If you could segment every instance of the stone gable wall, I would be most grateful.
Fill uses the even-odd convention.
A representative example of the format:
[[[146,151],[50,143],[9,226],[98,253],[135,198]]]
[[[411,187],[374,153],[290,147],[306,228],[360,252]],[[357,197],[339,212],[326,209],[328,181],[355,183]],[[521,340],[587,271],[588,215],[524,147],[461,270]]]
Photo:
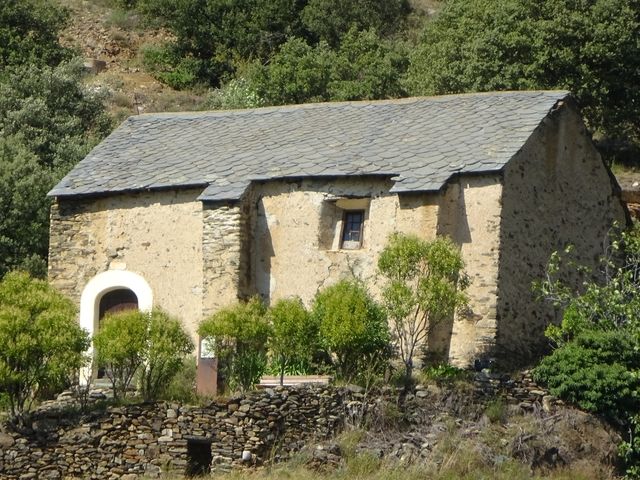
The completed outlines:
[[[564,105],[544,120],[519,153],[505,168],[500,235],[500,258],[498,298],[498,328],[497,341],[498,353],[504,358],[528,360],[546,346],[544,330],[549,323],[559,321],[558,313],[550,304],[537,301],[532,288],[533,281],[544,279],[545,269],[552,251],[561,251],[569,244],[574,245],[578,263],[597,269],[599,256],[604,252],[608,232],[614,221],[625,224],[625,214],[622,204],[604,164],[594,146],[578,113],[569,105]],[[577,288],[584,279],[575,276],[569,279]]]
[[[51,229],[49,259],[49,279],[54,286],[78,304],[84,287],[97,274],[111,269],[132,271],[141,275],[149,284],[153,292],[154,303],[182,319],[189,332],[193,335],[202,315],[203,272],[202,205],[196,198],[201,190],[185,190],[127,194],[100,198],[69,200],[61,199],[53,205],[51,212]]]

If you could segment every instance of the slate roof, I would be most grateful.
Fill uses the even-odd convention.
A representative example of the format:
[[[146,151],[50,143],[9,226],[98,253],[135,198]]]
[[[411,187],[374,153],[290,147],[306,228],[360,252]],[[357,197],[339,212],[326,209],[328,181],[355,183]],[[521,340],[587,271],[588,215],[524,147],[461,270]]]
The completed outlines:
[[[369,175],[385,175],[395,180],[392,192],[437,191],[457,172],[476,173],[499,171],[518,151],[555,104],[569,95],[567,91],[536,91],[455,95],[382,101],[314,104],[243,110],[189,113],[149,114],[131,117],[95,148],[50,192],[50,196],[72,196],[194,186],[202,186],[201,200],[234,200],[240,197],[252,181],[278,178]]]

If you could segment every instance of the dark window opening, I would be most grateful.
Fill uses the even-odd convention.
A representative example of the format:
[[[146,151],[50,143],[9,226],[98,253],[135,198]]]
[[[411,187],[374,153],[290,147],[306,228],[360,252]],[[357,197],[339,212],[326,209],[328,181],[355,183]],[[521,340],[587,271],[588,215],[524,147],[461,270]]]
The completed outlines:
[[[118,289],[105,293],[100,300],[99,307],[99,319],[98,330],[99,330],[102,319],[107,315],[116,313],[122,311],[136,309],[138,308],[138,299],[134,292],[128,289]],[[98,379],[103,379],[107,375],[104,367],[99,366],[97,376]]]
[[[361,247],[362,243],[362,237],[365,213],[364,210],[357,210],[349,211],[350,210],[344,212],[343,221],[343,228],[341,242],[341,248],[346,249],[357,249]]]
[[[207,475],[211,473],[212,454],[211,450],[212,440],[208,439],[187,439],[187,465],[185,473],[186,477],[194,477]]]

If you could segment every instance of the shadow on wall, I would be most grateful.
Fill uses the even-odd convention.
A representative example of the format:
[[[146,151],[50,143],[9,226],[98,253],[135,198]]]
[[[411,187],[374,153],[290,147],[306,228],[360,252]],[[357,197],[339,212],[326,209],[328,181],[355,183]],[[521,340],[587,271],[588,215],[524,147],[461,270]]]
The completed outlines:
[[[255,265],[255,285],[256,293],[260,295],[265,302],[269,302],[271,295],[271,262],[275,255],[271,234],[268,223],[268,219],[263,200],[259,199],[255,205],[255,211],[256,218],[253,242],[255,246],[255,250],[252,254],[253,260],[252,264]]]
[[[467,211],[464,194],[464,189],[458,180],[447,184],[443,193],[438,211],[437,235],[450,237],[459,248],[466,243],[471,243],[471,233],[467,218]],[[455,316],[453,315],[433,326],[429,335],[427,346],[428,357],[424,360],[430,363],[439,363],[448,361],[450,354],[453,329]],[[468,315],[473,315],[473,312],[468,312]]]

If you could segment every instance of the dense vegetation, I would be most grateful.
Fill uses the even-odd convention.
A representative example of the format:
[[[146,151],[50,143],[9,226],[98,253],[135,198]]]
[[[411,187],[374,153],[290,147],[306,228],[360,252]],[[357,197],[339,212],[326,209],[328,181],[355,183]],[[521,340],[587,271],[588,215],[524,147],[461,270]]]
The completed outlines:
[[[585,410],[603,415],[617,424],[626,425],[632,433],[629,442],[624,444],[622,450],[627,461],[629,478],[640,478],[640,470],[637,466],[640,455],[640,443],[637,439],[640,406],[637,401],[640,390],[640,310],[637,305],[640,300],[640,228],[637,224],[632,231],[612,232],[609,245],[602,259],[601,272],[589,272],[571,260],[572,248],[567,248],[563,254],[554,254],[548,267],[547,278],[537,285],[537,289],[546,300],[551,301],[564,312],[560,326],[551,325],[546,333],[555,347],[553,353],[544,359],[534,371],[534,378],[549,387],[551,393],[576,405]],[[586,280],[578,290],[570,289],[561,275],[576,268],[587,278],[596,273],[594,280]]]
[[[143,53],[143,66],[165,84],[181,89],[209,89],[208,99],[201,108],[236,108],[320,101],[396,98],[405,96],[509,89],[564,88],[573,91],[607,158],[625,161],[638,153],[640,101],[640,45],[640,6],[637,0],[603,0],[530,2],[526,0],[413,2],[406,0],[361,0],[350,2],[334,0],[103,0],[114,7],[142,14],[148,27],[162,26],[170,31],[173,37],[163,44],[148,45]],[[39,276],[45,273],[48,236],[48,200],[43,195],[107,133],[112,125],[105,113],[99,87],[90,91],[83,86],[82,69],[73,52],[61,46],[57,38],[69,20],[69,12],[56,2],[41,0],[11,0],[0,3],[0,212],[0,276],[13,268],[26,269]],[[428,11],[423,5],[438,7],[438,12]]]
[[[72,53],[59,44],[58,35],[68,20],[67,12],[54,3],[40,0],[11,0],[0,3],[0,213],[0,277],[10,270],[20,268],[41,276],[45,274],[48,245],[49,201],[45,195],[65,173],[81,159],[111,128],[110,119],[106,116],[101,98],[97,93],[89,91],[82,83],[82,63],[72,58]]]

